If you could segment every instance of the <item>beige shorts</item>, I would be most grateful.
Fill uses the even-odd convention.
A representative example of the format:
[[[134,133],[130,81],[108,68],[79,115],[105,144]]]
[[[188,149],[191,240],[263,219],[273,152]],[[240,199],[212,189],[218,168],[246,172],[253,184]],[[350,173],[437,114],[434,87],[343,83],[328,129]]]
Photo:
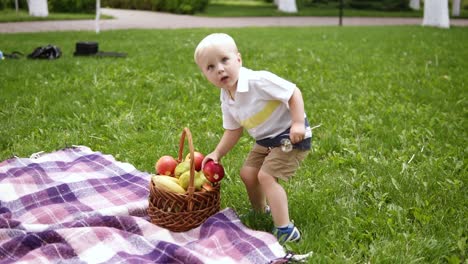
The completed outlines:
[[[278,147],[270,149],[262,146],[258,144],[255,144],[252,149],[249,153],[244,163],[244,166],[252,167],[257,168],[273,176],[281,179],[286,181],[293,176],[296,171],[299,167],[300,163],[304,160],[310,151],[308,150],[304,150],[294,149],[290,152],[284,152]]]

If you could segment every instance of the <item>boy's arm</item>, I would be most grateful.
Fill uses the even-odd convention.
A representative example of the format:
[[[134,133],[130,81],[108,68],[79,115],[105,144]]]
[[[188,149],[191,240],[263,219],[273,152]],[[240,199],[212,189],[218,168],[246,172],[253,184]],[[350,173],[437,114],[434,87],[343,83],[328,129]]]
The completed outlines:
[[[292,122],[290,133],[290,139],[293,144],[297,143],[303,140],[305,135],[304,112],[304,104],[301,91],[296,87],[289,101],[288,100]]]
[[[238,141],[242,135],[243,131],[243,127],[233,130],[225,130],[223,135],[220,141],[214,151],[206,156],[202,163],[202,167],[208,160],[212,160],[216,163],[232,149]]]

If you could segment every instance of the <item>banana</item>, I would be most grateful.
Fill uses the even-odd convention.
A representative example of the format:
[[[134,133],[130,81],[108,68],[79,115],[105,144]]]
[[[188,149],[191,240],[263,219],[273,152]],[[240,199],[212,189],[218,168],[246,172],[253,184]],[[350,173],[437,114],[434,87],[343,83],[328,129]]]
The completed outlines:
[[[179,179],[176,178],[171,176],[163,175],[152,175],[152,178],[157,177],[161,177],[172,181],[178,184],[179,184]]]
[[[181,193],[181,194],[185,193],[185,190],[176,182],[168,177],[158,176],[160,175],[152,177],[152,180],[156,187],[157,188],[167,191],[168,191],[176,193]]]

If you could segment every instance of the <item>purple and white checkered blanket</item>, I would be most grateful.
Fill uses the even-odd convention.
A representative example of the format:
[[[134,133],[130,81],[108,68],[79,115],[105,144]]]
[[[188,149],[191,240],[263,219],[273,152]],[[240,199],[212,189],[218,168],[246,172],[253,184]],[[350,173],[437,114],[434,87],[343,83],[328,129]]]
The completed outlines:
[[[133,165],[116,161],[112,156],[93,151],[87,147],[79,146],[61,150],[33,158],[11,158],[0,163],[0,263],[57,263],[211,263],[266,263],[284,256],[285,252],[272,235],[267,233],[251,230],[242,225],[235,212],[228,208],[214,215],[199,227],[183,233],[174,233],[150,223],[146,211],[148,204],[150,174],[138,171]]]

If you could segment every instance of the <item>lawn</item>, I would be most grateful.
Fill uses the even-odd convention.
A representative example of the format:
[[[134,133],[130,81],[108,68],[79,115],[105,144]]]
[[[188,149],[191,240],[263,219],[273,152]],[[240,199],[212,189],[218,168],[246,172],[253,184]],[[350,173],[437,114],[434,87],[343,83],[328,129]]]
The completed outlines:
[[[468,31],[464,28],[453,27],[448,30],[416,26],[389,27],[326,27],[215,29],[231,34],[237,41],[246,67],[269,70],[294,82],[301,88],[311,125],[322,125],[314,130],[313,150],[291,182],[284,184],[289,194],[291,216],[303,234],[303,241],[286,246],[297,253],[314,252],[309,263],[463,263],[467,262],[468,205],[466,153],[467,149],[468,69]],[[26,54],[38,46],[50,43],[60,46],[64,53],[63,57],[52,61],[20,59],[0,60],[0,161],[15,155],[25,157],[39,151],[50,152],[70,145],[84,145],[132,164],[142,171],[153,172],[156,159],[165,154],[176,155],[182,127],[189,127],[192,132],[196,150],[206,154],[215,147],[222,133],[218,90],[205,80],[193,62],[193,51],[198,41],[213,30],[209,29],[181,30],[119,30],[102,32],[98,35],[92,32],[73,32],[0,34],[0,46],[3,52],[21,51]],[[227,173],[222,186],[222,207],[232,207],[240,214],[248,212],[249,206],[238,172],[253,141],[246,134],[237,146],[222,161]],[[127,58],[93,58],[73,57],[75,41],[96,40],[103,51],[128,52]],[[266,219],[260,219],[251,226],[268,231],[271,223]]]
[[[274,3],[269,3],[262,1],[231,1],[219,0],[217,1],[211,1],[204,12],[196,15],[202,16],[217,17],[234,17],[257,16],[339,16],[339,7],[335,4],[322,4],[314,6],[306,6],[298,8],[298,13],[293,14],[289,13],[280,12]],[[343,13],[344,16],[355,17],[355,16],[374,17],[422,17],[422,11],[410,11],[388,12],[373,10],[364,10],[350,9],[346,8]]]
[[[235,17],[258,16],[339,16],[339,7],[338,2],[329,1],[323,1],[312,6],[298,6],[298,13],[293,14],[280,12],[276,6],[272,3],[268,3],[261,0],[211,0],[205,11],[196,15],[200,16],[219,17]],[[390,11],[368,10],[348,8],[344,8],[343,12],[343,16],[348,17],[423,17],[423,7],[417,11],[412,10]],[[461,18],[468,18],[468,4],[466,0],[463,4],[459,17],[451,17],[452,19]]]
[[[0,22],[9,22],[32,21],[37,21],[60,20],[78,20],[95,19],[95,14],[70,13],[49,13],[49,16],[45,17],[37,17],[29,16],[28,10],[24,10],[20,9],[17,13],[14,9],[5,9],[0,11]],[[100,19],[107,19],[111,18],[110,16],[104,15]]]

